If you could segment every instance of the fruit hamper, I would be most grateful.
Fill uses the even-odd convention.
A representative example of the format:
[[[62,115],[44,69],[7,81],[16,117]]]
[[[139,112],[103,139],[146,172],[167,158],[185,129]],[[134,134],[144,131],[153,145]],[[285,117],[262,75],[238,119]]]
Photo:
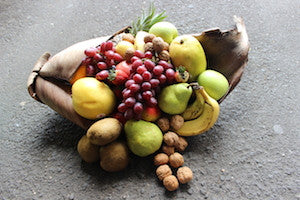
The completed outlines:
[[[85,57],[84,50],[90,47],[95,47],[108,40],[118,35],[128,31],[128,26],[111,36],[100,37],[77,43],[63,50],[52,57],[48,52],[44,53],[37,61],[30,75],[29,74],[27,85],[30,96],[36,100],[47,105],[64,117],[86,130],[93,122],[78,115],[73,108],[71,96],[71,84],[68,83],[80,65],[83,58]],[[198,34],[192,34],[201,44],[206,55],[207,61],[207,68],[216,70],[225,75],[229,82],[229,88],[227,94],[222,97],[219,101],[220,104],[232,90],[233,90],[240,80],[247,62],[249,47],[248,37],[243,20],[240,18],[235,17],[234,20],[236,24],[234,29],[225,31],[221,31],[220,29],[211,29]]]
[[[167,190],[172,191],[176,190],[179,184],[185,184],[192,179],[192,170],[184,165],[184,160],[181,154],[188,145],[185,137],[197,135],[209,130],[217,120],[219,115],[219,105],[240,81],[248,60],[249,43],[244,22],[241,18],[234,16],[235,25],[233,29],[224,31],[217,28],[193,34],[179,35],[177,29],[172,23],[164,21],[164,13],[156,14],[153,6],[147,15],[143,14],[138,21],[110,36],[100,37],[77,43],[52,56],[47,51],[38,59],[28,79],[28,91],[31,97],[40,102],[47,105],[64,117],[86,130],[87,134],[80,139],[77,148],[80,155],[85,162],[95,162],[99,160],[101,168],[109,172],[121,171],[129,164],[129,151],[138,156],[143,157],[156,154],[153,158],[157,176],[163,183]],[[125,134],[126,141],[118,136]]]

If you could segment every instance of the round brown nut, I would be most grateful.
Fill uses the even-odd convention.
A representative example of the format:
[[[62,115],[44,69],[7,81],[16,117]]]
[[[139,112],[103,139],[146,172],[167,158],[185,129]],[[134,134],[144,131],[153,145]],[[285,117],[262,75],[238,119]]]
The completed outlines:
[[[134,52],[136,52],[134,50],[129,48],[130,49],[127,49],[125,53],[124,58],[127,62],[130,62],[132,57],[134,56]]]
[[[183,165],[184,164],[184,160],[183,156],[179,153],[175,152],[175,153],[169,156],[169,162],[172,167],[177,168]]]
[[[122,36],[122,40],[128,41],[129,42],[133,44],[134,44],[135,40],[135,38],[132,34],[128,33],[127,33]]]
[[[168,51],[166,50],[164,50],[160,52],[158,56],[160,60],[169,61],[170,60],[170,56]]]
[[[175,152],[175,147],[167,146],[168,145],[163,145],[162,147],[162,151],[169,156]]]
[[[154,52],[153,45],[153,43],[151,42],[149,42],[145,44],[144,49],[145,47],[145,52],[150,51],[152,54]]]
[[[177,179],[174,175],[171,175],[167,176],[165,179],[164,177],[163,184],[168,191],[176,191],[174,190],[178,189],[179,185],[179,183]]]
[[[168,52],[169,48],[169,44],[166,42],[164,42],[164,46],[163,50],[167,50]]]
[[[165,133],[163,137],[164,142],[169,146],[175,146],[177,144],[178,140],[178,135],[175,133],[170,131],[166,133]]]
[[[155,50],[158,54],[159,53],[164,49],[164,42],[162,38],[160,37],[156,37],[152,40],[154,52]]]
[[[188,143],[185,138],[184,138],[180,136],[179,136],[177,144],[176,143],[175,148],[179,151],[184,151],[188,145]]]
[[[145,43],[152,42],[152,41],[155,37],[155,35],[153,34],[148,34],[144,37],[144,41]]]
[[[157,122],[157,124],[162,131],[165,132],[169,130],[170,128],[170,124],[168,118],[164,117],[162,118],[160,118]]]
[[[159,166],[156,170],[156,174],[159,180],[162,180],[160,181],[164,180],[164,178],[170,175],[172,175],[172,172],[170,167],[166,164]]]
[[[184,167],[180,167],[177,171],[177,177],[180,183],[183,184],[187,183],[193,179],[193,173],[191,169],[189,167],[183,166]]]
[[[173,130],[178,130],[183,126],[184,122],[184,118],[180,115],[173,115],[170,120],[170,125]]]
[[[159,165],[167,164],[169,160],[169,158],[167,154],[163,153],[158,153],[154,158],[154,165],[158,166]]]

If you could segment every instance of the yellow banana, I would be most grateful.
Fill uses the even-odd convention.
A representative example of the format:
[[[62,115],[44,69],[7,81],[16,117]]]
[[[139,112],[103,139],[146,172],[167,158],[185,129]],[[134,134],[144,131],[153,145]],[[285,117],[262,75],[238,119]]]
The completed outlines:
[[[192,120],[186,121],[184,123],[182,127],[178,130],[177,131],[178,134],[182,136],[192,136],[200,134],[208,130],[214,125],[218,118],[220,109],[218,102],[207,94],[202,86],[196,86],[198,87],[193,87],[196,92],[200,92],[202,95],[205,101],[202,114],[197,118]]]
[[[196,95],[196,99],[195,100],[192,104],[188,106],[186,110],[181,114],[185,121],[186,120],[191,120],[196,118],[200,116],[202,113],[204,109],[204,106],[205,100],[200,91],[201,90],[194,90]]]
[[[144,52],[145,48],[144,47],[145,45],[144,38],[148,33],[144,31],[140,31],[138,32],[137,33],[135,39],[135,41],[134,46],[136,50],[140,50],[140,51]]]

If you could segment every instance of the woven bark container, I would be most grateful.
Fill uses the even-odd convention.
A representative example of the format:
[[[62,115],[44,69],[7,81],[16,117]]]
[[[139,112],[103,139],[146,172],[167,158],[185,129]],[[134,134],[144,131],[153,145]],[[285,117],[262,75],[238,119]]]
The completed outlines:
[[[111,36],[100,37],[77,43],[65,49],[51,57],[50,53],[47,52],[40,56],[29,75],[27,85],[30,96],[36,100],[47,105],[64,117],[68,119],[84,129],[87,129],[95,121],[86,119],[78,115],[73,108],[71,94],[71,86],[68,82],[76,71],[85,55],[84,54],[84,50],[90,47],[95,47],[106,41],[115,37],[122,33],[127,32],[129,27],[126,27]],[[235,26],[232,30],[221,31],[221,30],[217,28],[205,31],[198,34],[192,34],[201,44],[205,52],[209,69],[213,69],[222,73],[229,81],[230,88],[225,96],[219,100],[220,104],[235,87],[239,83],[248,60],[249,42],[248,37],[244,23],[242,19],[234,16]]]

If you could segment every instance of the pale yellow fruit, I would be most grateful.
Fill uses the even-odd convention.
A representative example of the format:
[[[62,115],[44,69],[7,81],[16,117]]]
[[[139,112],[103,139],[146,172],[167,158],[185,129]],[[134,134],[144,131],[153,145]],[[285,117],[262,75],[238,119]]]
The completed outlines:
[[[171,43],[169,47],[169,52],[172,62],[176,68],[182,66],[189,72],[190,76],[190,81],[195,81],[199,75],[200,74],[204,71],[205,71],[207,66],[205,53],[199,41],[194,37],[190,35],[183,35],[175,38]]]
[[[90,119],[96,119],[101,118],[110,114],[111,114],[116,104],[116,98],[112,90],[104,83],[99,81],[95,78],[90,77],[86,77],[78,80],[73,84],[72,89],[72,101],[74,109],[78,114],[85,118]]]
[[[119,53],[124,59],[126,51],[129,49],[135,50],[134,46],[131,42],[124,40],[120,41],[116,46],[116,52]]]

